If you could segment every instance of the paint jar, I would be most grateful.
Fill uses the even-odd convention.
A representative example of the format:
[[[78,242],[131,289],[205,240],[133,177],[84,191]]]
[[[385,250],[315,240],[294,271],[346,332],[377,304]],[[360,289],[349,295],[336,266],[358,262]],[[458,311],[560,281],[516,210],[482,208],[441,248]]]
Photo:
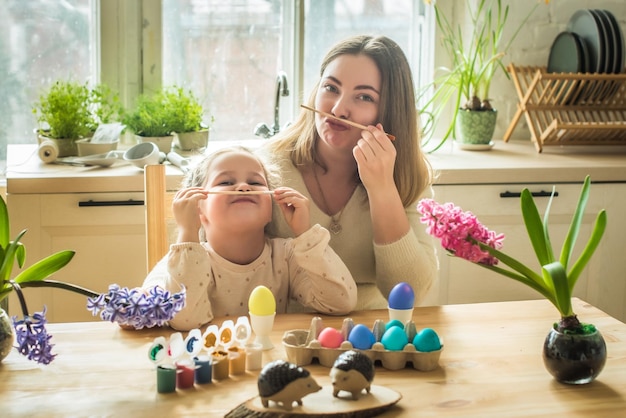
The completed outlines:
[[[195,370],[195,383],[200,384],[205,384],[212,383],[212,369],[211,358],[208,356],[199,356],[194,358]]]
[[[175,392],[176,388],[176,369],[172,366],[159,365],[156,370],[157,372],[157,393],[170,393]]]
[[[223,351],[216,351],[212,353],[212,371],[214,380],[220,380],[228,378],[229,374],[229,368],[228,353]]]

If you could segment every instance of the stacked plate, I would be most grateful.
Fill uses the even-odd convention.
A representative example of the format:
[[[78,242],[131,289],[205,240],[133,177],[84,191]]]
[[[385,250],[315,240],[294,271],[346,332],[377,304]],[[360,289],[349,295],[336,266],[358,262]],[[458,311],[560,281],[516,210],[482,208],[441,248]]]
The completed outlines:
[[[548,72],[571,73],[619,73],[623,71],[625,58],[623,33],[615,16],[609,10],[593,9],[583,9],[575,12],[569,20],[566,31],[559,34],[552,45],[548,62]],[[604,100],[610,95],[614,94],[619,86],[614,82],[601,82],[589,83],[582,90],[571,84],[579,82],[572,81],[561,89],[563,93],[561,98],[565,103],[570,104],[586,101]]]

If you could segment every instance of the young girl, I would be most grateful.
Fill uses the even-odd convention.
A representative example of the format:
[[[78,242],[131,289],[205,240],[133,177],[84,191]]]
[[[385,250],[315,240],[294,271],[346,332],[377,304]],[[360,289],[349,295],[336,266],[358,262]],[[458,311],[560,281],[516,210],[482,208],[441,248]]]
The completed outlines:
[[[171,291],[178,291],[183,284],[186,289],[186,307],[169,322],[171,327],[181,330],[188,330],[202,326],[218,316],[238,316],[248,314],[248,296],[257,285],[264,285],[271,290],[276,300],[276,313],[285,312],[291,298],[307,307],[326,314],[345,314],[354,309],[357,294],[356,285],[348,269],[328,244],[329,232],[319,225],[310,226],[308,199],[295,190],[287,187],[273,188],[270,176],[262,161],[243,146],[220,150],[206,157],[186,178],[185,185],[176,195],[173,202],[174,217],[178,227],[178,239],[169,252],[155,267],[144,281],[144,287],[159,285]],[[268,238],[265,229],[272,219],[273,197],[295,238]]]

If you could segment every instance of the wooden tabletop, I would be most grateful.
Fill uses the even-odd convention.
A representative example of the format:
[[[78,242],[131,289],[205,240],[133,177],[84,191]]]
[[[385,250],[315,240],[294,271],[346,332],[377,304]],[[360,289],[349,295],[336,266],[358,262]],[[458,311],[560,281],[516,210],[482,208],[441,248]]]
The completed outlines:
[[[400,402],[379,416],[386,417],[517,417],[540,416],[585,417],[623,417],[626,410],[626,325],[584,302],[574,299],[574,310],[582,321],[595,324],[603,334],[607,344],[608,358],[604,369],[596,380],[589,385],[571,386],[557,383],[545,369],[542,360],[542,345],[549,328],[558,316],[554,307],[544,300],[474,304],[416,308],[413,315],[417,328],[430,327],[436,330],[445,343],[438,369],[424,373],[409,367],[394,372],[377,366],[374,384],[388,387],[403,394]],[[156,336],[172,334],[171,328],[134,331],[122,330],[113,323],[56,323],[48,326],[57,357],[49,366],[41,366],[29,361],[14,351],[0,364],[0,417],[25,416],[67,417],[72,416],[192,416],[215,417],[222,416],[248,399],[257,396],[257,371],[169,394],[157,394],[155,366],[148,360],[148,349]],[[308,328],[313,315],[309,314],[277,315],[271,337],[276,348],[263,353],[264,364],[275,359],[287,359],[280,340],[286,330]],[[376,319],[388,319],[387,311],[365,311],[350,314],[356,325],[361,323],[371,327]],[[321,386],[329,385],[328,368],[315,364],[306,367]],[[340,328],[344,317],[324,317],[324,325]]]

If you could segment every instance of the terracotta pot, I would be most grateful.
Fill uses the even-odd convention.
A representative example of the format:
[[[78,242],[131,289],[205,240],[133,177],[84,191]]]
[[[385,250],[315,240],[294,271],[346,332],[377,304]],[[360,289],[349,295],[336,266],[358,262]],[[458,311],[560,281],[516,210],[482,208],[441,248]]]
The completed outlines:
[[[558,382],[570,384],[585,384],[594,380],[602,370],[605,364],[607,355],[605,342],[599,330],[589,334],[564,334],[552,328],[546,337],[543,348],[543,357],[545,366]]]

